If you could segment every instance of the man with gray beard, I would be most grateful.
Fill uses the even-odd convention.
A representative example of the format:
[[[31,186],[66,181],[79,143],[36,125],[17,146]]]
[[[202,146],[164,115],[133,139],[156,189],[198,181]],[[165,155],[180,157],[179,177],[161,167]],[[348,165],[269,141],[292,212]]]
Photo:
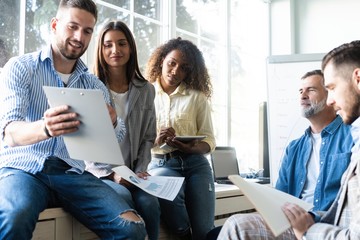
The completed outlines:
[[[314,211],[326,211],[330,206],[335,198],[340,187],[341,176],[348,166],[350,159],[353,142],[350,132],[349,126],[343,124],[341,117],[337,115],[334,109],[330,106],[326,105],[327,95],[327,91],[324,85],[324,78],[321,70],[313,70],[305,74],[301,79],[301,85],[299,89],[300,103],[302,112],[302,116],[310,121],[310,126],[301,137],[291,142],[287,147],[284,155],[279,173],[279,177],[276,184],[276,188],[280,190],[288,193],[314,205]]]
[[[312,214],[315,221],[320,218],[314,211],[324,211],[328,210],[335,198],[339,190],[342,175],[350,163],[351,149],[353,145],[353,140],[351,135],[349,126],[345,125],[332,106],[326,105],[327,97],[328,93],[324,85],[324,78],[321,70],[313,70],[305,74],[301,79],[301,86],[299,89],[300,103],[302,111],[302,116],[306,118],[310,121],[310,126],[306,129],[304,134],[299,138],[290,142],[286,149],[281,165],[278,179],[276,183],[276,188],[313,204]],[[224,240],[227,239],[276,239],[260,215],[256,213],[251,214],[237,214],[232,216],[226,221],[219,234],[218,239]],[[296,239],[295,235],[292,229],[288,229],[279,239]]]

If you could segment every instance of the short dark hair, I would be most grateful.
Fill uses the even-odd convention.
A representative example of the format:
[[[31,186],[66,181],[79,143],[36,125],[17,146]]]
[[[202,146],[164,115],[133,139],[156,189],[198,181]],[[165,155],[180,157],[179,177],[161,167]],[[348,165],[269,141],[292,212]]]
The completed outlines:
[[[349,65],[353,66],[360,67],[360,40],[356,40],[349,43],[346,43],[339,46],[335,48],[325,55],[322,60],[322,69],[323,71],[327,64],[331,61],[334,66],[338,67],[342,65]]]
[[[78,8],[86,11],[90,13],[91,13],[94,17],[97,22],[97,7],[95,3],[91,0],[60,0],[58,10],[66,8]]]

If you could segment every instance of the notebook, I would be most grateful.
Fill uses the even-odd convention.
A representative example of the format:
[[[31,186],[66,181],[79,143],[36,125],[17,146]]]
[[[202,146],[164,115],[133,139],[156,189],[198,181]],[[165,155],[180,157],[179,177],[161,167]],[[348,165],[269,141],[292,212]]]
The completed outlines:
[[[216,183],[223,184],[233,184],[228,178],[229,175],[240,175],[240,173],[237,159],[236,155],[236,151],[234,147],[225,147],[217,146],[211,155],[211,161],[214,175],[214,179]]]

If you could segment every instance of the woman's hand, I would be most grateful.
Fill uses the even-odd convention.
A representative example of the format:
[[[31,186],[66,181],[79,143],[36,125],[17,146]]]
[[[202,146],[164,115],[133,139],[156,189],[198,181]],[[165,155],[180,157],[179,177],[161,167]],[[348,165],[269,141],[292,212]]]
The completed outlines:
[[[209,152],[210,150],[210,146],[205,142],[197,140],[195,140],[188,142],[185,143],[175,139],[174,138],[168,138],[165,140],[166,144],[172,147],[177,149],[182,152],[189,154],[204,154]]]
[[[138,177],[143,179],[146,180],[149,175],[150,177],[150,174],[146,172],[139,172],[135,174],[138,176]]]
[[[158,133],[157,137],[155,141],[155,144],[159,146],[165,143],[166,139],[171,139],[175,137],[175,130],[171,127],[163,127],[162,129],[161,127],[159,134]]]
[[[197,140],[195,140],[185,143],[175,139],[176,135],[175,130],[171,127],[164,127],[162,128],[161,128],[159,133],[155,141],[156,145],[160,146],[164,143],[182,152],[190,154],[190,153],[197,154],[204,154],[209,152],[210,150],[210,146],[205,142]]]
[[[108,176],[108,178],[116,183],[117,183],[126,187],[129,188],[133,186],[132,184],[123,178],[119,175],[114,172]]]

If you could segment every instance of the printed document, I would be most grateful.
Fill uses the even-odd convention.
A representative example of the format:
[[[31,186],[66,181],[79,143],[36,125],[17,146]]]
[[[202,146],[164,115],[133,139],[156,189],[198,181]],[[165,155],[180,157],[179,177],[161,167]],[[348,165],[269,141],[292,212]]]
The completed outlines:
[[[312,209],[313,205],[306,202],[298,198],[291,195],[278,190],[272,187],[257,183],[247,181],[238,175],[230,175],[228,178],[238,187],[249,200],[253,205],[259,214],[261,214],[263,218],[273,233],[277,237],[286,230],[291,227],[290,223],[281,208],[287,202],[296,204],[308,211]]]
[[[123,178],[127,180],[127,181],[140,188],[144,191],[148,193],[157,197],[172,201],[177,195],[184,181],[184,177],[179,177],[157,176],[148,176],[146,180],[138,177],[137,175],[126,166],[119,166],[112,169],[115,173],[119,174]]]
[[[134,172],[124,165],[124,161],[106,105],[103,94],[100,90],[87,89],[67,88],[51,87],[45,86],[43,87],[49,102],[50,106],[67,105],[71,107],[71,111],[78,113],[81,124],[78,131],[74,133],[63,135],[64,141],[70,156],[75,159],[95,162],[99,162],[119,166],[112,169],[112,170],[131,183],[148,193],[160,198],[172,201],[177,195],[184,181],[184,177],[150,176],[145,180],[138,177]]]

